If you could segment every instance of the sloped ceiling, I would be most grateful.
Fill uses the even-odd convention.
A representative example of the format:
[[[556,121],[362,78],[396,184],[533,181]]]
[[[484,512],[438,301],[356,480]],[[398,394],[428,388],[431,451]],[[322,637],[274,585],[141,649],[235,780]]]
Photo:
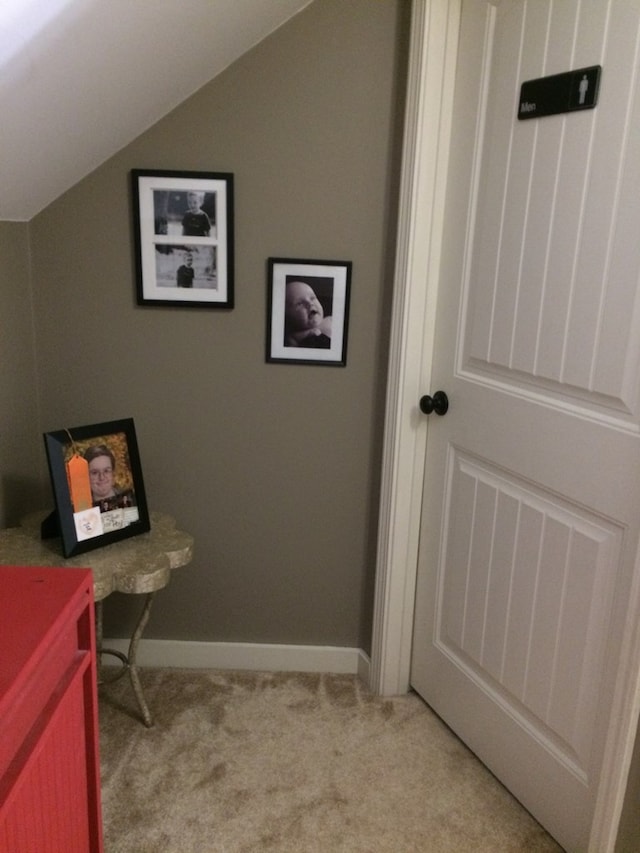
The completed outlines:
[[[52,201],[117,152],[310,2],[306,0],[14,0],[1,0],[0,13],[0,220],[28,221]]]

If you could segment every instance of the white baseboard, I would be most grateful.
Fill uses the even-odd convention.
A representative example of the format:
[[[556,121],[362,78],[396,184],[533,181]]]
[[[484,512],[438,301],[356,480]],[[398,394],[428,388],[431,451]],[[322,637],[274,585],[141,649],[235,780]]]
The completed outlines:
[[[344,647],[292,645],[181,641],[144,639],[139,642],[137,653],[137,663],[142,667],[166,667],[212,669],[230,669],[264,671],[291,671],[357,674],[365,683],[369,684],[370,658],[362,649]],[[104,639],[103,649],[112,649],[126,655],[129,641],[124,639]]]

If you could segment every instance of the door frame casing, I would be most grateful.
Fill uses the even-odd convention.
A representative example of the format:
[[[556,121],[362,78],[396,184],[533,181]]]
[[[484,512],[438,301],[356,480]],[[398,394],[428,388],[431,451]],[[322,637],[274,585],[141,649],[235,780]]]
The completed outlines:
[[[428,420],[419,410],[418,401],[430,384],[432,354],[427,342],[433,340],[447,170],[461,0],[413,0],[406,108],[387,392],[370,680],[372,688],[381,695],[405,694],[409,688],[411,648]]]
[[[413,0],[402,170],[387,393],[370,677],[371,688],[380,695],[398,695],[410,690],[411,652],[428,422],[417,406],[421,395],[430,389],[433,332],[435,327],[440,260],[458,38],[462,0]],[[593,853],[607,853],[614,850],[640,712],[640,551],[636,561],[611,716],[589,847]]]

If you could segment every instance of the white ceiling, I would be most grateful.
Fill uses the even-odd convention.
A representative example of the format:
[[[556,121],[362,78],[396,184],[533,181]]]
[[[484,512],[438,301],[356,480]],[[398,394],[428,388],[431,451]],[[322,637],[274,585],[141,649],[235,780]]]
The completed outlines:
[[[28,221],[61,194],[126,145],[310,2],[306,0],[0,0],[0,220]]]

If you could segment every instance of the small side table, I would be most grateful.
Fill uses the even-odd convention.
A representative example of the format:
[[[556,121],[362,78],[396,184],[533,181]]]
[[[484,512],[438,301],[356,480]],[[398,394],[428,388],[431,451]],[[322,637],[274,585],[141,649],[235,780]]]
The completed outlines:
[[[69,566],[88,568],[92,570],[96,611],[96,648],[99,662],[102,654],[114,654],[124,663],[118,677],[128,670],[133,690],[146,727],[153,726],[152,717],[145,699],[140,681],[136,659],[138,645],[149,618],[155,593],[169,583],[171,571],[188,564],[193,557],[193,536],[176,529],[174,518],[157,512],[150,515],[151,531],[69,558],[63,558],[59,539],[41,540],[40,525],[49,512],[36,512],[22,519],[21,526],[0,531],[0,563],[17,565],[44,566]],[[102,601],[115,591],[145,596],[141,613],[130,640],[127,655],[102,648]]]

